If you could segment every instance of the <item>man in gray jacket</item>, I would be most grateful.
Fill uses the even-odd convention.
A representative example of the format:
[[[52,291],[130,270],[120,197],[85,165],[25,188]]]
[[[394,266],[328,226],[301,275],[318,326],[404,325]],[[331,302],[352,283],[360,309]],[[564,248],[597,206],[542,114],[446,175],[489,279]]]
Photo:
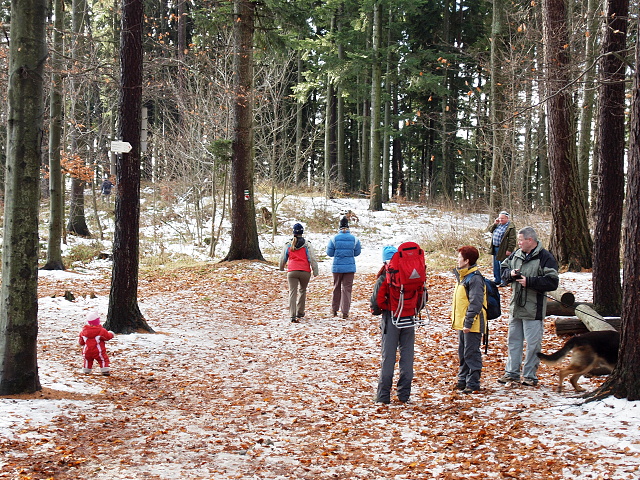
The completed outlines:
[[[522,366],[522,384],[529,386],[536,386],[538,382],[536,373],[540,361],[536,354],[541,351],[541,347],[547,303],[546,292],[556,290],[559,284],[558,267],[557,261],[549,251],[543,248],[537,237],[535,230],[531,227],[525,227],[518,231],[517,240],[519,248],[501,263],[501,278],[503,283],[510,283],[512,287],[512,295],[510,305],[510,320],[508,334],[508,358],[504,376],[497,380],[503,384],[520,381],[520,370]],[[524,341],[527,346],[522,365]]]

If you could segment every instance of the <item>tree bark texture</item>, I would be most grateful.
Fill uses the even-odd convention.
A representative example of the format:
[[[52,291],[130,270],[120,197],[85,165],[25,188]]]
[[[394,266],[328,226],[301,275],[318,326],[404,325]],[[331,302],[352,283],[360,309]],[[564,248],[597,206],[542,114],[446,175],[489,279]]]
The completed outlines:
[[[631,401],[640,400],[640,274],[640,199],[638,193],[640,189],[640,70],[636,68],[634,75],[628,168],[627,173],[627,191],[625,209],[623,278],[623,296],[621,322],[621,341],[617,365],[612,374],[595,394],[595,398],[610,395],[620,398],[626,398]],[[636,37],[635,65],[640,65],[640,39]]]
[[[124,0],[122,6],[122,22],[120,56],[121,65],[120,124],[119,134],[122,140],[132,145],[131,151],[118,156],[116,167],[115,224],[113,248],[113,264],[112,281],[109,302],[108,319],[104,327],[117,333],[133,333],[139,331],[153,332],[140,312],[137,299],[139,264],[140,183],[140,146],[142,99],[142,75],[143,61],[142,40],[143,0]]]
[[[63,49],[63,31],[64,7],[63,0],[53,0],[54,16],[53,46],[51,55],[52,77],[52,83],[50,93],[49,159],[49,176],[50,208],[49,235],[47,249],[47,259],[43,269],[48,270],[64,270],[61,245],[62,239],[64,215],[64,202],[62,178],[60,149],[62,130],[62,100],[61,53]]]
[[[593,147],[592,124],[594,113],[595,90],[594,86],[596,69],[594,67],[585,72],[582,100],[582,105],[580,109],[580,127],[578,145],[578,163],[580,180],[580,184],[584,194],[588,206],[588,198],[590,183],[590,166],[591,148]],[[598,21],[599,17],[596,13],[596,6],[597,0],[588,0],[586,13],[588,33],[585,37],[584,59],[586,64],[590,65],[595,61]]]
[[[504,47],[503,40],[504,25],[506,21],[505,16],[506,9],[503,0],[493,0],[493,9],[491,35],[490,65],[491,85],[490,115],[492,134],[491,150],[492,154],[492,162],[490,180],[489,207],[490,212],[495,212],[505,207],[503,199],[504,193],[503,182],[505,134],[503,124],[504,120],[505,98],[504,90],[506,85],[499,54]]]
[[[381,69],[381,56],[380,54],[382,22],[382,7],[380,2],[376,2],[373,7],[372,54],[373,54],[371,96],[371,129],[370,138],[371,144],[369,161],[371,174],[370,183],[370,201],[369,210],[374,211],[382,211],[382,186],[380,141],[381,111],[382,104],[381,99],[382,94],[381,89],[382,76]]]
[[[46,25],[47,2],[43,0],[12,0],[11,5],[11,34],[8,85],[7,160],[6,164],[4,225],[2,258],[2,284],[0,288],[0,395],[32,393],[41,389],[37,368],[38,299],[37,294],[38,272],[38,213],[40,190],[41,145],[43,132],[43,84],[44,66],[47,58]]]
[[[71,154],[80,156],[84,162],[88,146],[86,140],[88,127],[86,117],[86,105],[85,101],[87,89],[86,83],[78,75],[70,75],[72,96],[70,117],[71,129]],[[87,27],[86,27],[88,12],[86,0],[72,0],[72,27],[71,52],[73,62],[77,65],[82,64],[87,55],[87,51],[85,39]],[[69,216],[67,226],[67,231],[83,237],[89,237],[91,234],[86,222],[84,192],[86,184],[82,179],[73,178],[71,187]]]
[[[595,239],[593,259],[593,301],[597,311],[616,316],[620,314],[622,298],[622,289],[620,281],[620,249],[623,207],[624,175],[625,143],[625,72],[626,66],[625,55],[629,5],[629,0],[608,0],[607,11],[602,48],[603,54],[600,65],[601,79],[599,91],[599,141],[597,145],[599,152],[598,176],[599,184],[595,207]]]
[[[548,154],[551,184],[552,233],[549,247],[561,266],[572,272],[592,267],[592,250],[593,244],[589,230],[584,199],[579,187],[571,93],[568,89],[570,64],[567,47],[569,43],[566,22],[566,13],[564,0],[543,0],[543,26],[547,99],[548,136]]]
[[[83,180],[73,177],[70,194],[70,201],[69,216],[67,224],[67,231],[83,237],[88,237],[92,235],[86,223],[84,191],[85,187],[85,183]]]
[[[258,240],[254,198],[253,121],[253,41],[256,3],[249,0],[235,0],[234,42],[235,46],[234,67],[236,92],[234,138],[232,144],[232,189],[233,205],[231,217],[232,228],[230,249],[224,261],[245,259],[254,260],[263,260]]]

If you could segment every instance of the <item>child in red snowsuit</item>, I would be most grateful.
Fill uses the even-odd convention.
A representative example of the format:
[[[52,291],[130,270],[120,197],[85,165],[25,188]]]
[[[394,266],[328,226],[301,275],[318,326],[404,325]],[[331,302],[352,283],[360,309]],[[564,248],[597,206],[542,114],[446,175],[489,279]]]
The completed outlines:
[[[92,370],[93,360],[97,361],[100,367],[102,375],[110,375],[109,359],[106,350],[105,342],[114,338],[114,332],[105,330],[100,324],[100,316],[94,312],[90,312],[87,316],[87,323],[79,334],[79,345],[83,346],[82,354],[84,358],[83,369],[83,373],[90,374]]]

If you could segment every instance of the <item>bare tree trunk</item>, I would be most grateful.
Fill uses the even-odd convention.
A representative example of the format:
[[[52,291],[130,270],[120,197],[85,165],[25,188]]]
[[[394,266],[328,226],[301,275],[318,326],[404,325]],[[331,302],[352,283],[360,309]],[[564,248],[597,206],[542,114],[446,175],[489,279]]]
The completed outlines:
[[[385,88],[384,116],[383,125],[383,141],[382,164],[382,202],[388,202],[390,197],[389,191],[390,179],[390,151],[391,129],[391,102],[392,88],[391,90],[392,81],[395,77],[392,65],[392,52],[391,29],[388,27]],[[391,25],[393,18],[392,10],[390,7],[389,11],[388,24]]]
[[[491,54],[490,52],[491,86],[490,117],[492,132],[492,160],[489,201],[489,208],[491,212],[495,212],[503,206],[503,190],[502,186],[503,180],[504,159],[503,152],[505,141],[505,134],[503,126],[505,102],[504,97],[504,85],[502,67],[499,54],[502,44],[502,38],[505,20],[505,8],[503,0],[494,0],[493,5]]]
[[[380,53],[382,21],[382,17],[381,13],[382,7],[379,1],[374,4],[373,10],[372,52],[374,57],[372,67],[371,102],[371,132],[370,136],[371,144],[369,161],[371,170],[370,187],[371,192],[369,210],[376,211],[381,211],[382,207],[380,139],[381,95],[381,62]]]
[[[552,229],[550,247],[560,266],[565,266],[571,271],[579,271],[585,268],[591,268],[593,243],[589,232],[584,199],[579,187],[573,114],[573,106],[570,92],[567,88],[570,63],[567,49],[568,37],[566,26],[566,13],[564,0],[543,0],[543,29],[545,46],[546,84],[549,100],[547,100],[549,161],[551,183]]]
[[[589,162],[591,155],[591,147],[593,143],[592,131],[592,122],[595,108],[594,107],[595,93],[594,84],[596,67],[590,69],[585,73],[584,80],[582,100],[582,105],[580,109],[580,128],[578,144],[578,161],[580,184],[582,190],[585,197],[586,205],[588,205],[589,183],[590,171]],[[585,62],[589,67],[594,61],[595,57],[596,33],[599,17],[596,13],[596,0],[588,0],[587,5],[587,26],[589,34],[585,36]]]
[[[143,58],[142,41],[143,0],[124,0],[122,6],[122,20],[120,54],[121,67],[120,122],[119,134],[122,140],[131,144],[132,148],[130,152],[119,155],[116,168],[115,225],[113,248],[113,269],[107,321],[104,327],[118,333],[133,333],[139,331],[154,332],[148,325],[140,311],[137,300],[139,265],[140,184],[140,150]]]
[[[9,58],[8,89],[7,154],[5,186],[5,202],[2,259],[2,284],[0,288],[0,395],[32,393],[41,389],[37,367],[38,299],[37,293],[38,275],[38,214],[40,190],[40,177],[43,107],[43,85],[44,67],[47,56],[46,22],[47,4],[44,0],[12,0],[11,5],[11,37]]]
[[[64,270],[61,244],[62,240],[64,213],[64,201],[62,179],[60,147],[62,132],[62,98],[61,53],[63,48],[64,8],[63,0],[53,0],[54,12],[53,46],[51,55],[52,79],[50,98],[49,156],[49,176],[50,206],[49,233],[47,252],[47,259],[43,269],[48,270]]]
[[[296,146],[294,174],[294,184],[297,185],[303,181],[306,185],[306,171],[303,170],[304,163],[302,157],[303,121],[304,106],[302,102],[298,101],[296,104]],[[300,84],[303,80],[303,66],[302,52],[298,50],[296,53],[297,63],[297,83]]]
[[[618,316],[622,301],[622,288],[620,282],[620,249],[623,203],[625,147],[625,74],[626,62],[624,56],[628,22],[629,0],[608,0],[607,5],[607,12],[602,45],[603,55],[600,66],[601,78],[599,93],[599,141],[597,145],[599,161],[598,172],[599,184],[595,207],[595,218],[596,222],[594,236],[599,240],[594,244],[593,267],[593,300],[595,308],[598,312],[611,316]]]
[[[334,88],[328,75],[327,78],[327,96],[325,108],[325,120],[324,143],[324,186],[325,198],[331,198],[332,167],[332,136],[333,132],[332,117],[331,113],[334,96]]]
[[[623,280],[623,297],[621,321],[621,341],[617,366],[607,380],[594,394],[596,399],[611,395],[620,398],[626,398],[631,401],[640,400],[640,330],[640,277],[638,273],[640,266],[640,201],[638,194],[640,187],[640,70],[636,68],[634,78],[629,154],[627,178],[627,191],[625,209]],[[640,65],[640,39],[636,38],[635,65]]]
[[[71,134],[72,138],[71,145],[71,155],[85,155],[85,149],[80,147],[84,144],[83,131],[87,129],[84,114],[85,108],[82,100],[86,86],[77,77],[72,77],[71,88],[73,93],[71,121],[72,125]],[[67,231],[88,238],[91,234],[86,223],[84,193],[85,181],[79,178],[73,177],[70,195],[70,205]],[[85,52],[85,32],[87,13],[87,5],[86,0],[72,0],[72,29],[73,33],[72,46],[72,59],[77,63],[83,60]]]
[[[347,190],[346,174],[347,168],[345,154],[345,102],[343,96],[343,90],[342,82],[338,81],[336,88],[336,153],[337,177],[337,188],[340,190]],[[345,61],[345,49],[343,43],[339,42],[337,46],[338,52],[338,59],[341,63]],[[343,27],[342,21],[338,20],[336,24],[339,35]],[[340,7],[340,17],[342,16],[343,4]]]
[[[256,3],[250,0],[235,0],[234,42],[235,46],[234,64],[236,91],[234,138],[232,144],[232,190],[233,202],[231,218],[232,225],[230,250],[224,260],[227,261],[245,259],[263,260],[258,240],[254,198],[253,123],[253,41]]]

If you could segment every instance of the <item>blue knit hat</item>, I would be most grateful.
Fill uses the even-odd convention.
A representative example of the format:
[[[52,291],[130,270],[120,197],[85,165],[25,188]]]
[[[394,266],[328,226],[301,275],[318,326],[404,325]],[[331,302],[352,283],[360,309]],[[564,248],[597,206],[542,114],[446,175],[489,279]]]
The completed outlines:
[[[304,231],[303,225],[299,223],[295,223],[293,227],[293,235],[302,235]]]
[[[383,247],[382,252],[382,256],[383,262],[386,262],[390,260],[397,251],[397,248],[394,246],[389,246],[391,245]]]

